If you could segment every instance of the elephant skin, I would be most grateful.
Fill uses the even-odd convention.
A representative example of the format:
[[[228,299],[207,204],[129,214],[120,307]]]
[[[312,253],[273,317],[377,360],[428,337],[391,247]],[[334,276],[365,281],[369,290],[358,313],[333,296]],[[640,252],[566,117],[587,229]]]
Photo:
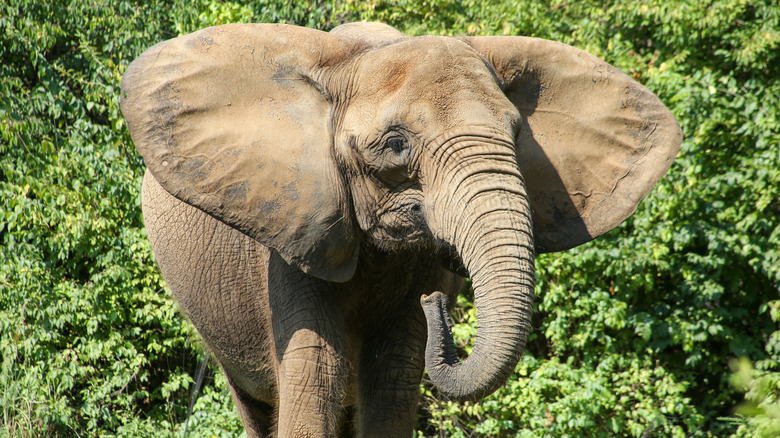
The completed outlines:
[[[132,137],[147,166],[142,193],[144,219],[156,259],[171,292],[221,366],[249,437],[412,436],[423,369],[443,394],[459,401],[483,398],[502,386],[520,359],[530,327],[535,283],[534,260],[537,253],[569,249],[599,236],[624,220],[669,168],[682,140],[678,123],[655,95],[610,65],[576,48],[545,40],[520,37],[409,37],[382,23],[353,23],[325,32],[285,25],[239,24],[209,28],[153,46],[129,66],[122,81],[121,107]],[[472,354],[461,360],[452,341],[449,313],[466,275],[472,279],[479,326]]]

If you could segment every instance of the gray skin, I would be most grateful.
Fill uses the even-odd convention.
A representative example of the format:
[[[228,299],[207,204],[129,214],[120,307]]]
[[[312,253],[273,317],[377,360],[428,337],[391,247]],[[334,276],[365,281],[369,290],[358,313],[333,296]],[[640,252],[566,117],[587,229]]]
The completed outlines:
[[[278,408],[278,436],[333,436],[351,420],[361,436],[409,436],[413,428],[424,361],[427,329],[419,297],[434,294],[426,300],[434,330],[442,334],[447,302],[441,294],[453,296],[461,289],[462,278],[446,270],[436,253],[460,254],[473,279],[480,329],[472,358],[456,368],[446,360],[428,373],[440,373],[456,398],[475,398],[493,391],[505,380],[519,358],[530,325],[534,279],[533,239],[528,209],[523,182],[518,171],[512,141],[520,114],[504,97],[481,59],[464,45],[451,40],[434,38],[425,50],[438,43],[462,59],[440,59],[455,65],[459,71],[443,73],[434,80],[453,83],[429,91],[430,97],[416,104],[424,91],[410,85],[429,82],[430,68],[420,68],[408,62],[408,78],[389,94],[387,81],[360,81],[361,76],[379,77],[383,66],[376,58],[396,57],[418,48],[391,46],[362,58],[353,70],[359,84],[340,119],[338,159],[348,180],[358,224],[364,234],[355,276],[345,283],[326,282],[289,265],[275,252],[170,195],[147,174],[143,190],[144,218],[157,261],[174,295],[224,369],[246,426],[262,437],[270,431],[270,410]],[[405,136],[399,152],[388,146],[388,124],[393,134]],[[427,103],[448,98],[450,111],[441,112]],[[343,410],[354,405],[357,418],[348,419]],[[377,117],[371,109],[381,105],[389,110]],[[463,115],[485,115],[482,120],[465,120]],[[466,372],[471,378],[458,377],[455,372]],[[502,315],[499,322],[485,315]]]
[[[325,179],[309,183],[300,177],[283,193],[289,203],[302,198],[315,207],[320,196],[306,198],[307,194],[323,192],[343,201],[332,216],[312,206],[300,231],[286,235],[284,225],[298,220],[293,214],[273,216],[286,207],[263,202],[263,209],[272,219],[253,229],[242,215],[230,212],[233,199],[251,199],[251,185],[240,185],[211,199],[208,184],[189,191],[223,164],[204,166],[201,151],[196,164],[176,164],[162,147],[180,147],[188,131],[177,138],[175,118],[155,115],[184,108],[178,121],[201,114],[162,92],[186,93],[186,87],[143,86],[140,71],[160,58],[157,54],[129,69],[123,84],[123,109],[134,139],[149,167],[143,184],[143,213],[154,254],[172,293],[224,370],[248,436],[311,437],[331,436],[408,437],[412,434],[424,367],[442,393],[457,400],[474,400],[492,393],[505,382],[520,358],[532,322],[535,252],[574,246],[619,223],[666,170],[676,147],[667,147],[653,181],[630,196],[619,195],[605,208],[615,211],[616,199],[631,198],[620,217],[600,226],[579,218],[591,216],[586,202],[555,206],[556,215],[570,207],[584,234],[557,246],[532,201],[518,161],[521,140],[536,120],[508,95],[516,75],[506,73],[509,63],[499,61],[479,42],[436,37],[407,38],[386,25],[362,24],[337,27],[339,62],[318,59],[306,78],[328,103],[330,118],[325,128],[332,140],[325,156],[335,163]],[[472,279],[479,326],[472,354],[460,362],[452,341],[448,312],[467,275]],[[331,257],[319,264],[320,239],[309,243],[309,223],[333,216],[339,218],[323,227]],[[150,88],[159,94],[148,101],[164,110],[136,110],[136,91]],[[187,43],[188,50],[200,43],[210,51],[220,40],[216,30]],[[637,123],[625,138],[649,138],[662,130]],[[552,180],[536,181],[540,191],[574,184],[557,173]],[[275,41],[300,31],[274,26]],[[301,82],[284,82],[279,67],[274,78],[282,88],[298,86]],[[279,131],[276,138],[282,143],[293,134]],[[562,111],[544,111],[541,102],[536,112],[544,116]],[[546,89],[537,85],[531,88],[537,98]],[[263,172],[268,162],[250,166]],[[317,50],[300,49],[314,58]],[[611,172],[624,180],[630,173]],[[637,129],[646,129],[649,135],[636,135]],[[180,174],[190,178],[180,185]]]
[[[352,436],[356,428],[360,436],[410,436],[413,429],[423,368],[426,326],[419,302],[420,294],[442,289],[453,295],[460,289],[461,278],[449,272],[421,251],[384,252],[365,244],[355,277],[345,283],[327,282],[308,275],[286,263],[276,252],[169,195],[147,174],[143,189],[145,221],[158,263],[182,310],[188,315],[228,376],[230,389],[249,436],[268,436],[276,413],[277,436]]]

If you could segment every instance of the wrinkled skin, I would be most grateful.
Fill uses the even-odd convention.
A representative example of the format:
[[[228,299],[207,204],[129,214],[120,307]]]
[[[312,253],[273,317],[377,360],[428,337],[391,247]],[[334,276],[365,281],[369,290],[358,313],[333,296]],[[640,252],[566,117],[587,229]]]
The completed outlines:
[[[227,374],[235,401],[250,436],[265,436],[270,430],[273,409],[279,409],[279,436],[332,436],[357,427],[362,436],[406,436],[412,432],[422,372],[426,329],[419,303],[420,294],[442,289],[454,295],[459,289],[461,280],[418,251],[383,252],[366,247],[354,277],[347,283],[330,283],[307,275],[252,239],[170,196],[148,174],[143,189],[145,218],[158,262],[179,304],[194,323]],[[177,233],[173,239],[166,227]]]
[[[629,141],[615,141],[655,170],[649,184],[633,162],[616,152],[614,161],[631,169],[613,172],[606,209],[623,211],[609,221],[591,211],[594,196],[572,201],[590,186],[559,172],[525,186],[523,156],[532,164],[527,173],[537,175],[556,164],[534,165],[533,156],[555,156],[536,135],[543,125],[532,116],[561,113],[544,109],[541,95],[556,82],[526,68],[542,85],[527,86],[536,101],[530,111],[522,105],[530,93],[514,91],[516,59],[502,59],[481,41],[433,37],[408,38],[382,24],[343,25],[330,35],[287,27],[224,27],[181,40],[188,51],[198,46],[206,61],[218,58],[221,34],[259,30],[274,36],[259,38],[271,60],[256,61],[257,47],[238,57],[256,62],[248,71],[274,74],[242,111],[300,129],[259,129],[255,140],[235,140],[236,148],[224,146],[246,128],[239,122],[221,139],[211,134],[237,116],[231,114],[197,138],[198,127],[229,112],[251,92],[242,92],[218,104],[210,104],[217,91],[190,91],[189,56],[176,58],[177,68],[157,67],[169,45],[133,64],[123,80],[123,109],[134,139],[149,167],[143,185],[143,214],[156,259],[175,297],[223,368],[249,436],[412,436],[423,368],[443,393],[457,400],[479,399],[503,385],[522,354],[532,315],[535,251],[566,249],[588,240],[620,222],[665,171],[679,144],[678,128],[661,104],[623,103],[641,118],[626,122]],[[473,354],[461,362],[454,352],[447,311],[463,284],[462,274],[472,277],[479,326]],[[248,162],[246,150],[265,150],[271,142],[284,143],[283,154]],[[544,205],[569,186],[575,188],[547,218]],[[661,160],[651,161],[648,143],[666,145]],[[154,85],[156,70],[161,76],[185,73],[164,85]],[[302,33],[299,52],[280,42]],[[634,178],[642,181],[634,193],[619,192]],[[295,73],[298,64],[305,66],[302,81]],[[619,77],[628,94],[634,84]],[[328,41],[326,45],[304,46],[317,39]],[[535,155],[526,142],[545,151]],[[302,141],[302,153],[292,146]],[[609,161],[599,152],[597,162]]]
[[[191,318],[228,376],[232,394],[250,436],[264,436],[269,432],[274,408],[279,411],[278,436],[332,436],[358,429],[361,436],[410,436],[413,427],[423,367],[426,328],[419,302],[420,294],[442,289],[453,295],[459,290],[461,280],[418,251],[385,252],[366,247],[354,277],[347,283],[329,283],[308,275],[284,262],[278,254],[166,193],[151,177],[144,182],[144,212],[156,256],[169,285],[185,313]],[[164,230],[170,226],[177,234],[175,240]]]

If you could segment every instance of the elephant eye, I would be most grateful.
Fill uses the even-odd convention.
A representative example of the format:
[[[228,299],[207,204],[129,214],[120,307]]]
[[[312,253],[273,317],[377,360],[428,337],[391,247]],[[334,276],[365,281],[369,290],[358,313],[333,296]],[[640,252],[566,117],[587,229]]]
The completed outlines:
[[[394,153],[399,154],[404,151],[407,147],[407,143],[405,138],[399,136],[395,136],[388,139],[385,144],[387,148],[393,151]]]

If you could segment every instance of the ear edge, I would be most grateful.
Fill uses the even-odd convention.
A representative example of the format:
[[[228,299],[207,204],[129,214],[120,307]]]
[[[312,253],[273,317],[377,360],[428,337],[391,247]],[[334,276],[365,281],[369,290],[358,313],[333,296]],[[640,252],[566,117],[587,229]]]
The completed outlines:
[[[402,41],[409,38],[409,37],[392,27],[386,24],[377,22],[354,22],[340,25],[331,30],[330,33],[339,36],[356,40],[362,42],[375,49]]]

